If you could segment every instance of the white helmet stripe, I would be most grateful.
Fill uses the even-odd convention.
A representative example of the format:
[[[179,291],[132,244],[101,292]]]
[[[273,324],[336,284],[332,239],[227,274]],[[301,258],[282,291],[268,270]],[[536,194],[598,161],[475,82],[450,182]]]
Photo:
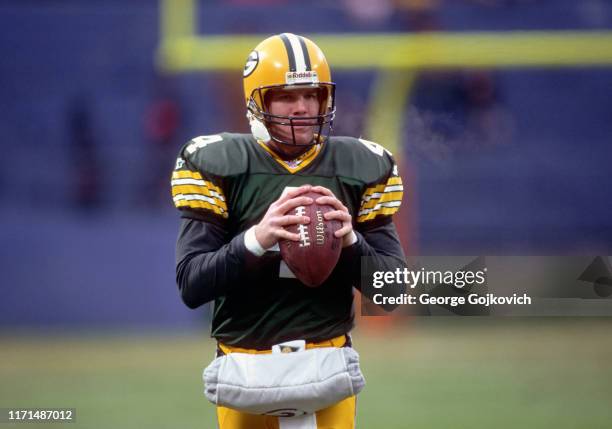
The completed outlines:
[[[293,50],[296,62],[296,72],[302,72],[306,71],[306,63],[304,57],[304,53],[302,47],[298,38],[296,35],[290,33],[286,33],[291,45],[292,50]]]
[[[279,35],[284,45],[287,52],[288,61],[289,69],[290,72],[295,72],[296,70],[295,57],[293,49],[289,40],[287,36],[287,32]]]
[[[308,54],[302,49],[302,45],[299,40],[298,36],[291,33],[284,33],[290,43],[291,49],[295,58],[296,72],[303,72],[307,70],[306,65],[306,60],[304,56]]]

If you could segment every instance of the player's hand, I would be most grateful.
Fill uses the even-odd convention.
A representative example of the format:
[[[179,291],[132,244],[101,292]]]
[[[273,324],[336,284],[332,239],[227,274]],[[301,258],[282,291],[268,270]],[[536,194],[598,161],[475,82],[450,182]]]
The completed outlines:
[[[304,185],[286,192],[277,200],[270,205],[262,220],[256,225],[254,230],[256,239],[264,249],[268,249],[282,239],[294,241],[299,241],[299,235],[285,230],[286,226],[297,224],[308,224],[311,219],[307,216],[287,215],[287,213],[299,206],[311,205],[314,199],[301,195],[312,190],[312,185]]]
[[[326,195],[321,197],[317,198],[316,203],[322,205],[329,205],[335,208],[335,210],[325,213],[324,218],[328,220],[336,220],[342,222],[342,227],[333,234],[338,238],[342,238],[343,242],[342,247],[347,247],[354,243],[356,238],[353,230],[352,221],[352,217],[344,204],[338,199],[336,197],[331,190],[321,186],[313,186],[312,191]]]

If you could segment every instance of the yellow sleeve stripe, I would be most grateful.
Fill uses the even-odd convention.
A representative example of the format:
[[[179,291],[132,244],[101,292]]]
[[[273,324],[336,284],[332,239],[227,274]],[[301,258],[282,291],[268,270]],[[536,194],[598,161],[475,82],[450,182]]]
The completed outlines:
[[[373,208],[377,205],[383,203],[393,201],[402,201],[403,191],[397,192],[389,192],[380,194],[379,198],[373,198],[362,204],[360,208],[360,212],[364,210]]]
[[[363,200],[365,200],[373,197],[376,198],[374,195],[378,194],[384,191],[386,184],[381,184],[374,187],[367,188],[363,195]]]
[[[402,187],[402,182],[401,177],[397,176],[394,176],[389,178],[385,184],[379,184],[373,187],[367,188],[363,194],[363,198],[366,199],[367,197],[377,193],[384,192],[391,190],[400,190],[398,189],[393,189],[397,186]],[[386,189],[391,187],[392,189]]]
[[[399,210],[399,206],[395,207],[386,207],[382,208],[378,211],[374,211],[364,215],[360,216],[358,216],[357,221],[359,223],[374,219],[376,216],[383,215],[392,215],[398,211]]]
[[[172,174],[172,179],[192,178],[193,179],[202,179],[202,177],[200,173],[196,171],[184,170],[180,170],[178,171],[174,171]]]
[[[402,183],[401,177],[399,176],[391,176],[387,182],[387,186],[396,185],[401,185]]]
[[[173,200],[177,208],[188,208],[209,210],[226,218],[228,217],[228,211],[225,197],[221,188],[215,185],[211,182],[203,179],[202,175],[198,171],[185,170],[173,171],[171,183]]]
[[[389,201],[382,202],[378,202],[374,207],[366,209],[361,209],[358,213],[357,215],[360,216],[367,215],[373,212],[375,213],[379,211],[383,208],[397,207],[398,209],[401,204],[401,199]]]
[[[228,213],[219,207],[206,201],[198,200],[175,200],[175,204],[177,208],[182,208],[203,209],[212,211],[226,219],[228,217]]]
[[[197,194],[207,196],[215,199],[220,206],[225,206],[225,199],[222,195],[206,186],[190,185],[176,185],[172,187],[172,193],[173,197],[180,194]]]
[[[179,201],[203,201],[209,204],[219,208],[221,212],[227,212],[227,207],[224,201],[221,201],[217,198],[206,195],[199,193],[173,193],[173,198],[175,205]]]
[[[205,186],[221,195],[223,194],[220,188],[209,181],[204,180],[199,172],[194,172],[186,170],[182,170],[173,172],[171,184],[173,185],[192,184]]]
[[[225,201],[223,193],[221,189],[210,182],[202,180],[192,179],[175,179],[170,182],[173,188],[181,187],[187,185],[192,185],[193,187],[200,188],[204,189],[210,192],[210,194],[219,198],[220,200]]]
[[[388,179],[386,183],[367,188],[363,195],[360,209],[357,215],[357,222],[363,222],[371,220],[380,215],[391,215],[398,211],[403,197],[403,187],[401,177],[397,176],[393,176]]]
[[[369,202],[373,200],[375,201],[380,199],[382,197],[387,194],[398,192],[403,192],[403,185],[394,185],[385,187],[382,192],[377,192],[365,195],[362,199],[361,203],[362,207]]]

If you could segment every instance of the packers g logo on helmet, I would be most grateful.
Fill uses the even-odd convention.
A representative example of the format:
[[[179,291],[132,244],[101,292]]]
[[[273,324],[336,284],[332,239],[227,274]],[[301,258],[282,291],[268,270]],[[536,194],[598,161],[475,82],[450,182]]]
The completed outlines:
[[[250,53],[250,54],[245,65],[244,71],[243,73],[243,77],[247,77],[254,71],[257,66],[259,61],[259,57],[258,52],[255,50]]]
[[[247,114],[254,137],[264,141],[273,140],[279,143],[295,145],[296,141],[285,141],[271,135],[268,127],[272,124],[294,127],[294,121],[312,120],[315,132],[312,144],[317,144],[326,140],[331,132],[335,113],[335,85],[331,80],[330,68],[321,49],[313,42],[307,38],[289,33],[284,33],[265,39],[251,52],[246,62],[243,74],[244,92],[247,109]],[[289,89],[291,88],[317,88],[320,104],[318,115],[311,117],[295,117],[270,114],[265,103],[265,94],[271,89]]]

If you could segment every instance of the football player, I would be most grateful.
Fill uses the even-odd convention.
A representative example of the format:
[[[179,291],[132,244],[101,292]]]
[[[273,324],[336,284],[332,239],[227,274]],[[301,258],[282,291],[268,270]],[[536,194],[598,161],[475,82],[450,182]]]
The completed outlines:
[[[307,348],[351,346],[349,334],[354,324],[353,287],[359,287],[360,257],[370,257],[379,271],[405,267],[404,257],[392,218],[402,200],[403,186],[391,153],[378,144],[361,139],[330,136],[336,109],[335,88],[325,56],[316,44],[304,37],[285,32],[265,39],[249,55],[243,73],[244,93],[251,134],[222,133],[194,138],[181,148],[172,177],[172,196],[182,217],[176,251],[176,279],[183,301],[192,309],[214,300],[212,335],[218,343],[218,353],[267,353],[274,344],[303,338]],[[279,240],[299,240],[298,235],[286,231],[285,226],[310,222],[309,218],[288,214],[293,208],[313,202],[302,194],[312,189],[324,194],[316,203],[332,205],[335,210],[326,214],[326,218],[342,221],[342,227],[334,234],[342,238],[343,248],[338,264],[328,279],[319,288],[309,288],[300,283],[282,262],[278,249]],[[218,423],[221,428],[259,428],[280,426],[276,417],[245,414],[229,408],[217,407]],[[354,428],[355,396],[316,413],[317,427]]]

